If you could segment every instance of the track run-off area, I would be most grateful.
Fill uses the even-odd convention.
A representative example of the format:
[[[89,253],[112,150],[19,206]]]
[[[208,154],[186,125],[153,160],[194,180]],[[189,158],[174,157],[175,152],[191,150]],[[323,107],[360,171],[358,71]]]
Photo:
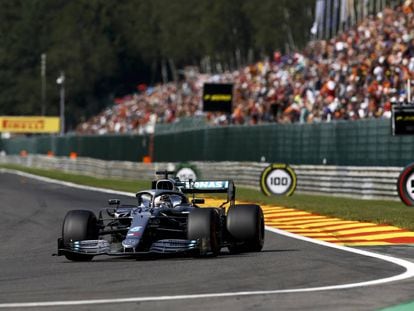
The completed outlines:
[[[0,309],[9,309],[112,310],[120,304],[123,310],[149,309],[182,310],[210,310],[215,309],[238,310],[298,310],[302,309],[327,310],[375,310],[414,300],[414,259],[413,234],[395,227],[345,221],[276,206],[263,206],[267,226],[265,246],[262,252],[236,255],[230,255],[224,248],[220,257],[205,259],[179,258],[167,258],[154,260],[142,259],[123,259],[100,256],[87,263],[68,262],[64,257],[54,257],[63,219],[68,210],[75,209],[89,209],[96,212],[105,205],[108,199],[118,197],[125,203],[134,203],[134,194],[75,185],[22,173],[3,170],[0,174],[0,191],[2,223],[0,227],[1,244],[0,269]],[[353,249],[342,245],[359,246]]]
[[[385,245],[414,244],[414,232],[388,225],[381,225],[372,223],[355,221],[349,221],[321,215],[317,215],[307,212],[279,206],[261,205],[264,214],[266,225],[269,227],[276,228],[303,236],[339,245],[354,246],[374,246]],[[213,206],[219,205],[221,201],[210,199],[207,203]]]

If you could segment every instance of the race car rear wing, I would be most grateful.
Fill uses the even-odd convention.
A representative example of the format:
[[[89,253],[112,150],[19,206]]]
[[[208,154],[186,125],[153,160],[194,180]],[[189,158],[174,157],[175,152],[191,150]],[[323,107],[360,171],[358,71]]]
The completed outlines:
[[[217,181],[219,180],[211,181],[204,180],[192,181],[192,180],[180,183],[180,188],[183,193],[193,194],[200,193],[227,193],[227,202],[225,203],[231,202],[231,204],[234,204],[235,198],[235,186],[233,180]]]

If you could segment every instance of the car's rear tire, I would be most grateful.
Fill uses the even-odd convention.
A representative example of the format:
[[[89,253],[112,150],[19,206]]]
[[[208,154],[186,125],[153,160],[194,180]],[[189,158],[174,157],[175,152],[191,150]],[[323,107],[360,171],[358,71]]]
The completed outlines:
[[[90,211],[84,210],[72,210],[67,213],[64,219],[62,229],[62,239],[64,247],[68,248],[70,243],[74,241],[89,240],[94,240],[98,239],[97,219],[94,213]],[[89,255],[73,253],[66,253],[65,256],[68,260],[75,261],[90,261],[95,256]]]
[[[196,208],[189,213],[188,217],[187,238],[190,240],[198,240],[200,243],[200,248],[196,255],[202,257],[209,256],[216,257],[220,252],[220,245],[218,236],[219,222],[219,218],[217,212],[212,208]]]
[[[227,229],[233,239],[233,244],[228,247],[231,253],[250,252],[260,252],[263,248],[265,232],[264,225],[264,219],[263,212],[260,206],[256,205],[243,204],[241,205],[236,205],[230,208],[227,215]]]

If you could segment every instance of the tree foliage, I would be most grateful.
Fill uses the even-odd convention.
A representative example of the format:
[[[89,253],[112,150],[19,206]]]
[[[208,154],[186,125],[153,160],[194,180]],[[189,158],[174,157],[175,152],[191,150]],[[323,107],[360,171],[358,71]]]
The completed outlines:
[[[138,83],[154,83],[162,80],[162,68],[167,68],[168,79],[176,78],[177,69],[190,65],[200,66],[207,60],[213,71],[219,68],[231,69],[244,64],[249,60],[271,54],[276,49],[292,51],[303,46],[307,39],[311,23],[314,0],[213,0],[188,1],[184,0],[125,0],[121,1],[113,0],[0,0],[0,115],[38,115],[41,111],[41,53],[47,54],[46,89],[46,115],[58,115],[59,90],[55,80],[62,70],[66,74],[68,125],[73,125],[81,119],[96,113],[111,102],[114,97],[133,92]]]

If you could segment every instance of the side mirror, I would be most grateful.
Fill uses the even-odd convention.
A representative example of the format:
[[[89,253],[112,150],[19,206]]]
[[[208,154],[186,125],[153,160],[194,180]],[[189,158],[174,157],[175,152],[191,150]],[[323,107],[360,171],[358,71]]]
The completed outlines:
[[[191,200],[192,204],[203,204],[205,203],[205,199],[201,198],[195,198]]]
[[[120,200],[118,199],[109,199],[108,202],[109,205],[118,205],[120,204]]]

